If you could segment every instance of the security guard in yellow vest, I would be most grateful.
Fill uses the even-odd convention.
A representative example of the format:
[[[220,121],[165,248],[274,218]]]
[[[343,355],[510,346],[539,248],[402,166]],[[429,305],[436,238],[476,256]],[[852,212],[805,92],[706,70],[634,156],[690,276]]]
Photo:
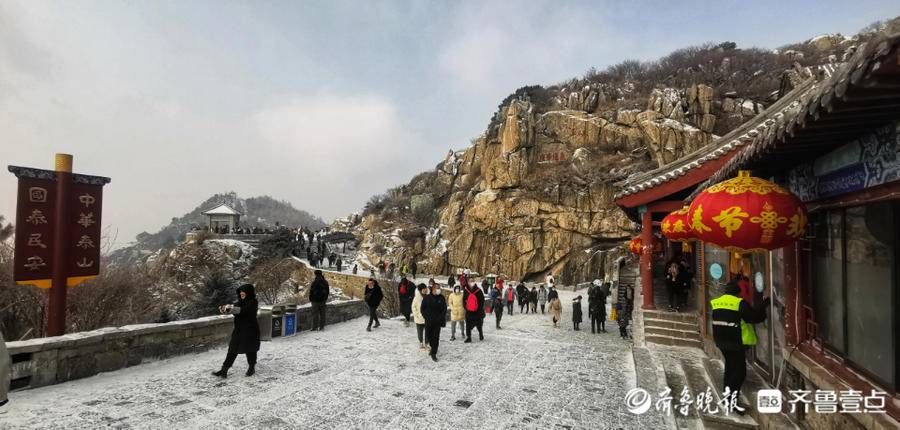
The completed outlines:
[[[724,294],[717,298],[711,300],[713,337],[717,346],[723,354],[725,366],[724,373],[724,386],[739,397],[739,393],[746,376],[746,366],[745,355],[746,347],[757,344],[757,338],[753,324],[760,323],[766,320],[765,308],[769,305],[769,298],[765,297],[761,306],[756,308],[739,297],[740,289],[735,280],[726,285]]]

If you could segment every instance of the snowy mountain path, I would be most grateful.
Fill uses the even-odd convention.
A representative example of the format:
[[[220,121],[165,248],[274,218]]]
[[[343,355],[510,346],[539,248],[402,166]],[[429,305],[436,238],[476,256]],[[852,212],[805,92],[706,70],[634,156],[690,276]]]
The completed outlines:
[[[502,330],[495,330],[493,314],[484,319],[485,341],[465,344],[460,339],[450,342],[449,327],[443,330],[437,364],[418,348],[415,326],[405,327],[401,320],[384,320],[381,327],[368,334],[365,317],[327,327],[324,332],[304,332],[296,336],[263,343],[255,377],[245,377],[246,361],[241,355],[225,381],[209,374],[218,368],[225,354],[224,349],[177,357],[52,386],[11,393],[12,411],[0,417],[0,428],[35,428],[58,429],[87,428],[408,428],[412,429],[473,428],[556,428],[579,429],[625,428],[665,428],[663,417],[652,412],[638,417],[627,412],[623,402],[624,393],[635,384],[630,342],[618,338],[616,323],[608,322],[610,333],[591,334],[588,320],[577,333],[571,329],[571,292],[559,291],[564,305],[562,328],[553,328],[548,315],[521,314],[503,315]]]

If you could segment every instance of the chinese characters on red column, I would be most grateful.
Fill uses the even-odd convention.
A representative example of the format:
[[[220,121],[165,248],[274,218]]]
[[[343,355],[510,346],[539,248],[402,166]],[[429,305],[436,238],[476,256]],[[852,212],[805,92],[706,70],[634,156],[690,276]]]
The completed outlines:
[[[33,284],[42,288],[49,288],[52,275],[52,269],[55,205],[56,193],[55,181],[51,179],[25,178],[19,178],[17,211],[16,216],[14,279],[18,282]]]
[[[93,185],[80,182],[76,180],[72,187],[70,207],[71,212],[69,244],[70,248],[69,253],[70,257],[68,273],[70,284],[76,283],[86,277],[98,276],[101,246],[101,225],[102,185]]]

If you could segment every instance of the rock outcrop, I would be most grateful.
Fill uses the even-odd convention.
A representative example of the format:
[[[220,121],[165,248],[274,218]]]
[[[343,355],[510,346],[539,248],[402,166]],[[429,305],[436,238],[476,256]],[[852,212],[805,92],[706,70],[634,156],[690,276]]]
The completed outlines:
[[[451,151],[436,168],[389,192],[391,204],[368,208],[357,221],[340,227],[352,230],[360,240],[360,261],[365,266],[382,259],[395,262],[417,261],[420,273],[448,273],[464,267],[480,273],[503,274],[512,279],[538,279],[552,271],[564,283],[580,282],[604,275],[605,269],[621,254],[618,245],[638,229],[613,203],[614,183],[633,174],[664,166],[703,147],[758,114],[798,82],[823,72],[870,34],[853,38],[831,35],[784,47],[781,51],[741,50],[732,42],[680,50],[652,65],[628,61],[602,72],[590,71],[586,77],[547,88],[536,86],[522,87],[503,101],[484,132],[464,151]],[[803,67],[801,61],[816,67]]]

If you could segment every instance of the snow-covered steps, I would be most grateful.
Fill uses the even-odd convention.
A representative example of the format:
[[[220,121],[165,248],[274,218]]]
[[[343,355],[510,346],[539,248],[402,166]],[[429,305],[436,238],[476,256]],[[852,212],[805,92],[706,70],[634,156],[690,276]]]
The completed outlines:
[[[672,346],[684,346],[698,348],[702,348],[702,340],[699,328],[699,319],[696,313],[681,313],[646,310],[642,312],[644,337],[647,342]]]

